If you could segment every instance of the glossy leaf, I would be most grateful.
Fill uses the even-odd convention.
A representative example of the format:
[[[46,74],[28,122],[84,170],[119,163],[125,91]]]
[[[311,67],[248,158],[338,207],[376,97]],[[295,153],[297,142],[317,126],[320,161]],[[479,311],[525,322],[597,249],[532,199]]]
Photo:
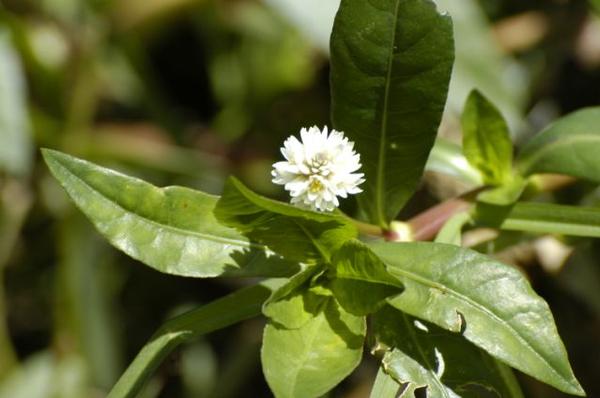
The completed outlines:
[[[361,187],[365,190],[358,198],[359,203],[371,222],[384,226],[394,218],[416,189],[435,138],[446,99],[454,55],[453,31],[450,17],[439,14],[433,2],[426,0],[342,0],[334,25],[331,41],[332,120],[335,128],[345,132],[356,144],[356,149],[361,155],[366,181]]]
[[[511,179],[513,151],[507,124],[500,112],[490,101],[479,92],[475,90],[468,97],[461,120],[463,133],[463,150],[466,157],[471,164],[480,171],[486,184],[495,185],[501,185]]]
[[[197,309],[179,316],[165,323],[142,349],[110,392],[107,398],[135,398],[143,385],[164,358],[176,347],[185,342],[202,335],[259,315],[262,304],[277,287],[281,285],[281,280],[270,280],[257,285],[240,290]]]
[[[387,266],[389,272],[403,282],[406,291],[387,301],[393,306],[411,315],[424,319],[450,331],[460,332],[469,340],[495,357],[520,370],[563,391],[577,395],[584,394],[570,367],[566,352],[558,334],[548,305],[533,290],[523,275],[515,269],[476,252],[450,245],[422,242],[418,243],[375,243],[370,246]]]
[[[331,288],[341,306],[347,311],[356,315],[367,315],[375,312],[385,304],[385,299],[391,296],[399,294],[403,288],[402,284],[394,277],[389,274],[385,266],[369,248],[359,241],[349,241],[335,254],[332,261],[333,277]]]
[[[277,398],[308,397],[318,397],[330,390],[348,375],[361,361],[366,327],[364,318],[352,315],[344,311],[331,296],[318,296],[310,292],[301,295],[296,295],[300,299],[289,300],[287,306],[278,307],[282,316],[292,313],[304,312],[308,320],[296,328],[289,328],[271,321],[265,327],[261,356],[265,378],[274,394]]]
[[[408,384],[407,390],[412,391],[417,388],[427,387],[428,397],[447,397],[480,398],[485,391],[485,397],[510,398],[523,398],[522,393],[510,369],[467,341],[459,334],[446,331],[432,324],[421,321],[388,306],[373,317],[373,328],[377,341],[394,349],[384,357],[382,364],[385,371],[401,384]]]
[[[234,230],[223,226],[214,218],[213,211],[218,197],[181,187],[158,188],[145,182],[53,150],[43,150],[44,157],[49,168],[78,207],[92,222],[101,234],[107,238],[112,245],[134,258],[162,272],[191,277],[211,277],[223,275],[240,276],[284,276],[292,274],[298,269],[298,265],[284,260],[268,251],[264,246],[252,243]]]
[[[215,209],[215,214],[218,220],[224,224],[234,228],[253,241],[267,246],[274,251],[289,259],[304,262],[317,262],[330,259],[332,252],[342,245],[345,241],[356,237],[358,233],[355,226],[345,217],[337,213],[328,213],[311,211],[263,197],[253,192],[236,179],[232,177],[226,182],[223,194]]]
[[[517,159],[518,168],[526,175],[537,173],[555,173],[569,175],[600,183],[600,159],[598,155],[600,148],[600,107],[582,109],[560,119],[538,134],[523,147]]]
[[[10,34],[6,29],[0,27],[0,169],[13,174],[22,175],[27,173],[31,167],[32,157],[32,147],[27,112],[25,79],[18,54],[12,45]]]
[[[562,234],[567,235],[589,237],[600,237],[600,208],[561,205],[545,203],[525,202],[519,202],[513,206],[502,208],[495,206],[478,205],[476,219],[480,224],[506,230],[510,230],[539,233]]]
[[[484,184],[480,172],[469,163],[463,154],[461,146],[439,137],[435,142],[434,146],[431,152],[425,168],[426,170],[445,174],[452,176],[467,184],[474,186],[479,186]]]

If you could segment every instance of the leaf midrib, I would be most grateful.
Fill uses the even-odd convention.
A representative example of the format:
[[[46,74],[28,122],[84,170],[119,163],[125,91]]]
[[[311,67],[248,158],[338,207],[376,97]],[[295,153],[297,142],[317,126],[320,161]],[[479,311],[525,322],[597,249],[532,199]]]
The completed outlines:
[[[526,339],[516,330],[510,324],[506,322],[496,314],[481,304],[458,292],[444,285],[437,283],[419,275],[397,267],[393,267],[391,272],[396,272],[415,281],[427,286],[432,287],[455,296],[457,298],[479,311],[487,314],[504,326],[519,340],[524,343],[527,348],[537,357],[557,376],[562,380],[570,384],[571,384],[571,381],[562,375],[548,362],[546,358],[536,351]]]
[[[393,16],[394,20],[392,30],[392,40],[389,52],[386,77],[384,90],[384,97],[382,113],[382,123],[380,133],[379,160],[377,169],[376,198],[377,213],[379,218],[379,224],[383,226],[387,224],[384,206],[385,179],[386,151],[388,127],[388,111],[389,97],[391,89],[391,79],[393,66],[394,50],[396,43],[397,35],[396,33],[399,16],[400,0],[396,0],[396,2]]]
[[[160,229],[166,229],[173,233],[178,234],[183,236],[190,235],[197,237],[202,240],[209,240],[217,243],[233,245],[246,248],[256,248],[262,250],[267,250],[264,246],[255,244],[251,242],[244,241],[212,235],[196,231],[187,230],[175,227],[171,225],[161,223],[143,216],[119,204],[88,183],[59,161],[55,159],[53,159],[56,165],[66,171],[66,174],[77,180],[93,193],[111,205],[118,208],[125,213],[131,214],[135,217]],[[159,188],[159,190],[164,196],[164,191]],[[78,204],[79,206],[79,201],[74,198]]]
[[[295,393],[296,391],[298,381],[301,370],[303,369],[308,360],[308,356],[307,354],[308,350],[304,350],[302,356],[301,361],[297,362],[298,366],[295,367],[294,378],[293,382],[290,383],[292,392]],[[317,322],[312,323],[310,341],[305,346],[312,347],[315,340],[322,325],[325,320],[325,313],[321,313],[314,319],[317,319]],[[326,308],[325,306],[324,310],[325,312]],[[292,396],[296,396],[294,393]],[[306,333],[303,334],[306,336]]]

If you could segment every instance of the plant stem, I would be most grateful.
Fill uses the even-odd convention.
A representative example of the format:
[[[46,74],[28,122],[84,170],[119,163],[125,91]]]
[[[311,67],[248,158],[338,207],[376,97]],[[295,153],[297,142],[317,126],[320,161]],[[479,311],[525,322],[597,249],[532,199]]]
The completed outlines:
[[[407,222],[413,232],[413,240],[418,241],[424,241],[433,239],[447,221],[454,215],[461,212],[468,211],[473,205],[472,199],[468,197],[463,196],[454,198],[441,203],[423,212],[412,218]]]
[[[392,228],[385,230],[375,225],[369,224],[354,220],[353,221],[361,234],[382,237],[390,241],[425,241],[433,239],[448,220],[457,213],[468,211],[473,207],[476,197],[485,188],[481,187],[457,197],[445,201],[424,211],[410,219],[403,224],[410,233],[410,240],[403,237],[398,238],[398,234]],[[555,191],[570,185],[576,181],[573,177],[558,175],[537,175],[532,177],[529,188],[525,195],[530,196],[538,193],[545,192]]]
[[[364,235],[377,236],[384,236],[384,230],[380,227],[379,226],[363,222],[348,217],[353,223],[357,228],[360,233]]]

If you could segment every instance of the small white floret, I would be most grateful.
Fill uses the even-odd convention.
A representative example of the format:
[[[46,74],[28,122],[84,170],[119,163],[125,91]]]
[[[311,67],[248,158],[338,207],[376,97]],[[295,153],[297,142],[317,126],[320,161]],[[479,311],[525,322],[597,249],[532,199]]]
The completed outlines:
[[[350,141],[340,132],[333,130],[328,134],[327,126],[322,131],[315,126],[308,129],[303,128],[300,133],[301,141],[291,135],[284,143],[281,152],[286,160],[275,163],[272,170],[273,182],[284,186],[291,196],[291,203],[299,206],[321,211],[331,211],[340,205],[338,197],[345,198],[349,195],[363,192],[358,186],[365,181],[363,173],[355,173],[361,168],[360,155],[354,151],[354,143]]]

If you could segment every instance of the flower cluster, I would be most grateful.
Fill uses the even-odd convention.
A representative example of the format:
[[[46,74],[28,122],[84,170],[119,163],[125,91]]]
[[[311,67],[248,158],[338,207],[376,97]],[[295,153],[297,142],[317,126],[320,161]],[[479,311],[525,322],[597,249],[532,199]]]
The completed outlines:
[[[365,181],[363,173],[354,173],[360,169],[360,155],[354,151],[354,143],[345,138],[342,132],[332,130],[329,134],[326,126],[322,131],[315,126],[308,129],[304,128],[300,131],[301,141],[292,135],[285,141],[281,151],[286,160],[275,163],[272,173],[274,183],[284,185],[285,189],[290,192],[291,203],[299,206],[321,211],[331,211],[340,205],[337,196],[345,198],[350,194],[356,194],[363,191],[357,186]]]

